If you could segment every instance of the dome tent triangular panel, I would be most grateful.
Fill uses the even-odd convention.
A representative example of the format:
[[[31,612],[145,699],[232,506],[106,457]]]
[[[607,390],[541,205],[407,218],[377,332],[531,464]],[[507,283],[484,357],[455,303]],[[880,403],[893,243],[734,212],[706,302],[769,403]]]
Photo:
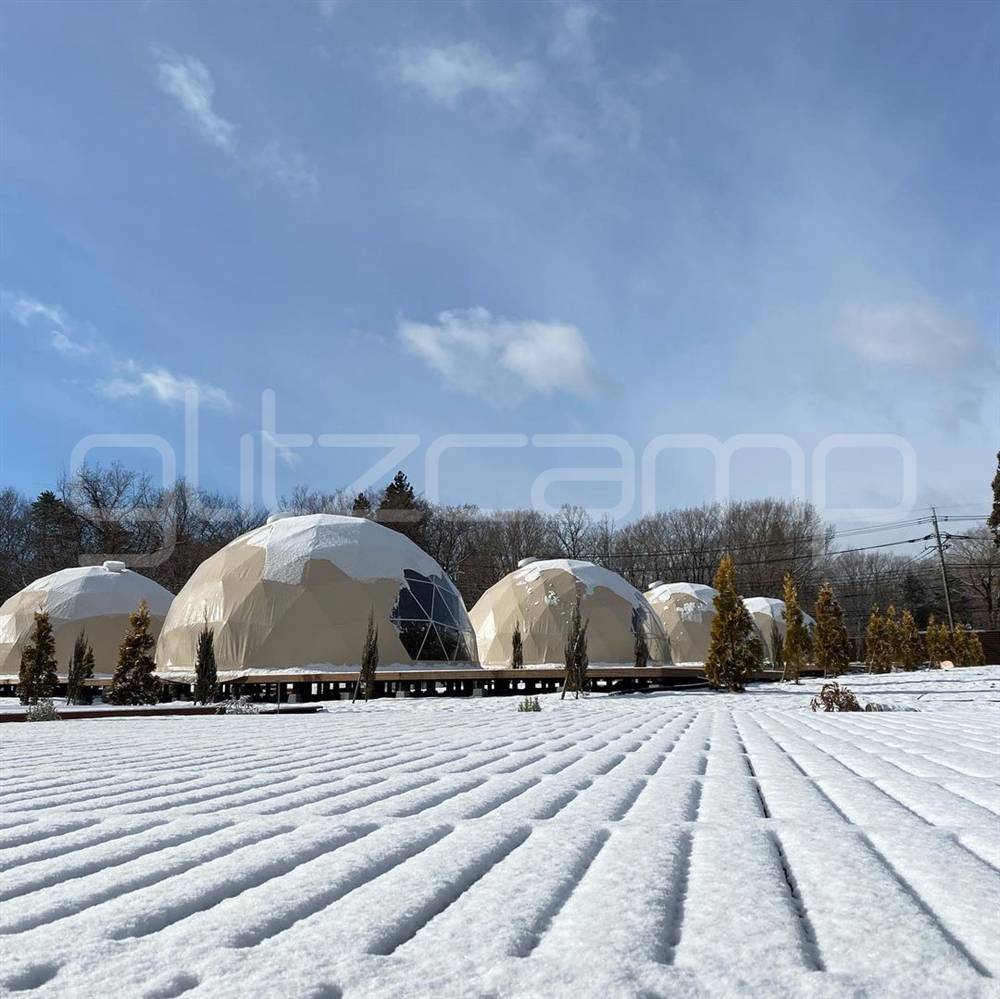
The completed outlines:
[[[15,676],[19,673],[22,649],[31,636],[36,610],[49,613],[55,640],[55,652],[60,676],[65,674],[76,638],[83,629],[93,648],[95,657],[95,676],[110,676],[115,670],[119,646],[127,631],[129,616],[144,599],[149,606],[152,635],[158,635],[174,596],[158,583],[116,562],[107,562],[101,565],[67,568],[36,580],[7,600],[0,608],[0,676]]]
[[[763,644],[766,658],[773,663],[775,659],[774,650],[774,639],[784,642],[786,630],[785,613],[785,604],[782,599],[769,597],[744,598],[744,604],[750,615]],[[815,620],[803,610],[802,614],[804,623],[811,635],[815,627]]]
[[[714,600],[718,593],[712,586],[680,582],[655,584],[644,594],[660,620],[669,641],[672,658],[675,663],[703,663],[707,656],[711,638],[711,628],[715,613]]]
[[[279,517],[235,540],[200,565],[179,593],[165,623],[156,654],[159,674],[188,676],[194,667],[197,638],[206,622],[213,630],[216,659],[221,678],[257,671],[304,670],[315,672],[358,668],[370,609],[379,632],[380,669],[478,664],[474,635],[461,596],[437,562],[405,536],[367,519],[327,514]],[[404,622],[420,622],[423,631],[449,629],[449,641],[438,641],[424,649],[405,642]],[[441,612],[436,611],[435,596],[440,600]]]
[[[631,665],[634,660],[635,628],[641,627],[646,637],[651,662],[670,663],[669,644],[657,617],[643,595],[618,574],[589,562],[566,559],[532,561],[507,575],[484,593],[470,612],[483,667],[509,666],[515,625],[521,628],[525,666],[560,664],[564,661],[566,634],[575,600],[580,599],[582,617],[588,621],[588,655],[592,665]]]

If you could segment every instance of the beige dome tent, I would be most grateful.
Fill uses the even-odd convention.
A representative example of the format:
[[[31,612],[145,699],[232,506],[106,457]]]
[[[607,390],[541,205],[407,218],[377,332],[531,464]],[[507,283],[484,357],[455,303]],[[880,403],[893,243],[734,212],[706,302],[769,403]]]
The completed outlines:
[[[765,657],[773,663],[775,661],[773,643],[775,638],[783,642],[786,630],[784,601],[777,598],[763,597],[745,598],[744,604],[749,612],[763,644]],[[815,627],[815,620],[809,615],[802,611],[804,622],[811,635]]]
[[[715,616],[714,599],[719,593],[712,586],[679,582],[675,583],[654,583],[645,595],[661,623],[669,641],[671,656],[675,663],[703,663],[707,656],[710,642],[712,622]]]
[[[588,620],[588,655],[592,665],[631,665],[634,660],[634,638],[638,627],[645,633],[651,663],[670,662],[669,644],[657,617],[643,595],[616,573],[585,561],[556,559],[529,562],[503,578],[484,593],[470,612],[483,666],[504,668],[510,664],[513,630],[519,623],[523,639],[524,664],[528,666],[563,663],[566,635],[574,603],[579,597],[582,617]]]
[[[35,581],[8,599],[0,608],[0,677],[18,676],[21,653],[33,630],[35,611],[48,612],[53,629],[59,675],[64,677],[75,641],[82,628],[85,632],[95,654],[95,676],[109,676],[114,672],[119,646],[126,633],[129,615],[144,599],[149,606],[152,634],[157,635],[174,597],[168,590],[137,572],[127,569],[122,562],[108,561],[99,566],[75,567],[58,571]]]
[[[436,561],[403,535],[366,519],[326,514],[272,517],[268,523],[238,538],[201,564],[178,594],[164,625],[156,652],[159,675],[188,678],[194,669],[198,635],[206,623],[213,629],[215,653],[220,679],[231,679],[257,671],[321,672],[358,666],[363,649],[369,611],[373,610],[379,633],[380,669],[477,664],[475,639],[462,598]]]

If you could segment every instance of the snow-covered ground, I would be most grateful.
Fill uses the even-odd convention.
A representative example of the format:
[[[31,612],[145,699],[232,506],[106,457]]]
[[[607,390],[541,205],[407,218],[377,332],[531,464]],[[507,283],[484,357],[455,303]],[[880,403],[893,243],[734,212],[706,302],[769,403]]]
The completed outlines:
[[[0,825],[0,992],[47,996],[199,997],[474,996],[996,996],[1000,964],[1000,668],[848,678],[859,698],[920,709],[872,714],[813,715],[806,703],[819,684],[761,686],[745,696],[674,693],[566,701],[543,696],[541,713],[518,713],[513,698],[331,704],[328,714],[292,717],[189,717],[3,725]]]

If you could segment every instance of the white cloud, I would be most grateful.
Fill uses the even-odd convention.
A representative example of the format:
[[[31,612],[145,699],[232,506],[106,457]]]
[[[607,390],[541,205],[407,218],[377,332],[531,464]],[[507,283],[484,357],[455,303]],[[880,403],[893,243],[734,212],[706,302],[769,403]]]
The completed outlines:
[[[196,129],[206,141],[223,151],[244,167],[279,183],[293,196],[308,195],[317,196],[319,188],[319,175],[315,166],[302,154],[274,138],[257,151],[236,139],[237,126],[217,113],[214,108],[215,82],[206,65],[193,56],[155,51],[158,60],[158,82],[161,90],[179,103]]]
[[[85,357],[93,351],[91,347],[80,343],[72,339],[63,332],[59,330],[54,330],[51,336],[51,346],[58,352],[68,357]]]
[[[54,326],[59,330],[65,329],[67,325],[65,314],[58,306],[47,304],[27,296],[16,295],[3,291],[3,308],[21,325],[26,327],[31,325],[36,319],[43,319]]]
[[[584,159],[601,151],[638,150],[642,134],[642,116],[638,107],[625,96],[600,62],[592,36],[592,25],[606,16],[597,6],[585,3],[571,3],[555,8],[558,17],[547,51],[549,61],[503,59],[477,41],[467,40],[438,44],[405,46],[392,51],[390,70],[396,79],[444,107],[455,109],[477,98],[489,100],[493,109],[505,112],[482,120],[487,123],[498,121],[504,126],[530,130],[540,150]]]
[[[584,396],[594,395],[602,386],[591,351],[583,336],[575,326],[557,321],[511,320],[494,317],[484,308],[441,312],[435,324],[401,320],[396,333],[403,347],[440,375],[451,388],[467,394],[523,395],[530,393],[546,395],[562,392]]]
[[[234,148],[235,125],[216,113],[212,106],[215,90],[213,78],[205,65],[194,57],[182,55],[165,55],[158,64],[160,88],[179,103],[192,123],[207,141],[230,153]]]
[[[81,339],[81,326],[60,307],[23,295],[16,295],[4,290],[0,294],[0,305],[21,325],[30,328],[43,324],[57,327],[50,332],[49,345],[65,359],[119,373],[111,379],[98,379],[91,384],[98,393],[112,399],[147,397],[164,404],[182,403],[188,391],[196,389],[204,405],[227,411],[232,410],[232,401],[223,389],[185,375],[177,375],[161,366],[145,368],[130,358],[123,361],[108,341],[97,336],[88,324],[81,324],[90,331],[86,339]]]
[[[331,19],[341,5],[341,0],[318,0],[317,7],[319,14],[326,19]]]
[[[554,58],[583,65],[588,65],[594,62],[595,52],[591,31],[592,24],[602,15],[595,5],[587,3],[569,3],[560,9],[556,31],[549,47],[549,52]]]
[[[464,41],[442,46],[410,46],[395,52],[395,69],[401,81],[422,91],[433,100],[446,106],[453,107],[466,95],[477,93],[511,105],[518,105],[539,83],[539,71],[530,63],[523,61],[504,63],[476,42]]]
[[[232,402],[224,390],[210,384],[198,381],[186,375],[177,375],[162,367],[143,371],[133,361],[124,364],[131,374],[99,383],[97,388],[103,396],[113,399],[147,396],[165,404],[182,404],[188,392],[197,392],[200,403],[227,411],[232,409]]]
[[[299,468],[303,463],[302,454],[296,449],[277,442],[274,434],[267,430],[262,430],[260,434],[263,445],[273,448],[275,456],[282,464],[289,468]]]
[[[95,348],[92,343],[82,341],[76,325],[61,306],[43,302],[32,297],[3,290],[0,299],[3,308],[21,327],[30,328],[45,324],[50,327],[50,337],[49,342],[53,349],[68,357],[80,358],[91,354]]]
[[[304,195],[317,197],[319,189],[319,179],[317,170],[305,157],[296,151],[285,148],[279,141],[273,140],[255,157],[256,163],[263,171],[282,184],[294,198]]]
[[[929,368],[961,368],[974,355],[980,354],[983,348],[982,339],[974,328],[959,316],[929,299],[917,299],[908,301],[852,302],[845,305],[839,326],[839,339],[864,361]]]

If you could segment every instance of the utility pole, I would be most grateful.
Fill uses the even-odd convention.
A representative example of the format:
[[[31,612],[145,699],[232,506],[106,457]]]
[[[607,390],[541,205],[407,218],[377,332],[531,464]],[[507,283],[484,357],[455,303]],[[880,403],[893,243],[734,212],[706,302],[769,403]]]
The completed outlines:
[[[947,571],[944,555],[944,551],[937,518],[936,509],[932,506],[931,508],[934,533],[940,565],[943,583],[946,606],[950,631],[954,634],[954,623]]]

